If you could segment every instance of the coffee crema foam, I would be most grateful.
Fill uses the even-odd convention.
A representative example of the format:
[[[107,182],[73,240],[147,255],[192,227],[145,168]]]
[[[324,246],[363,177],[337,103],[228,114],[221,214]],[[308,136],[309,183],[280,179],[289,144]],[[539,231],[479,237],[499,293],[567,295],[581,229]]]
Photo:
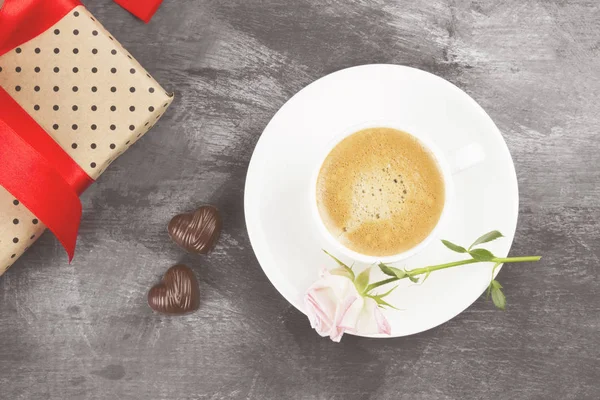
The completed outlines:
[[[317,181],[316,199],[319,213],[326,227],[345,247],[362,254],[372,256],[388,256],[398,254],[415,247],[429,235],[439,221],[445,203],[445,187],[443,177],[435,158],[416,138],[405,132],[391,128],[378,127],[361,130],[347,137],[334,147],[323,163]]]

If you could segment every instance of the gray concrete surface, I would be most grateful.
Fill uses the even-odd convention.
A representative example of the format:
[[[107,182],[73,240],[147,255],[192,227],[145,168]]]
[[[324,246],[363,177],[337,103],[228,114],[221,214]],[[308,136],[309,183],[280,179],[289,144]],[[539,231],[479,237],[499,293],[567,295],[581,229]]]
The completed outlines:
[[[48,233],[0,279],[0,399],[589,399],[600,399],[600,136],[600,6],[597,0],[420,0],[416,1],[268,0],[209,1],[167,0],[147,27],[108,0],[87,2],[90,9],[164,86],[177,92],[177,100],[155,129],[119,159],[83,197],[85,209],[76,260],[71,266],[55,238]],[[542,253],[542,263],[504,268],[500,275],[510,305],[505,313],[494,310],[492,304],[479,301],[452,321],[423,334],[391,340],[369,340],[346,336],[340,345],[314,335],[304,316],[289,305],[268,282],[250,248],[243,215],[243,189],[246,170],[254,146],[269,119],[291,95],[318,77],[345,67],[372,62],[405,64],[433,72],[462,87],[487,110],[502,132],[513,155],[519,179],[521,200],[519,226],[511,254]],[[216,204],[224,213],[224,234],[215,252],[207,257],[187,256],[168,240],[165,226],[172,215],[204,203]],[[199,277],[202,296],[201,311],[183,318],[154,315],[146,304],[146,293],[166,269],[178,261],[191,265]]]

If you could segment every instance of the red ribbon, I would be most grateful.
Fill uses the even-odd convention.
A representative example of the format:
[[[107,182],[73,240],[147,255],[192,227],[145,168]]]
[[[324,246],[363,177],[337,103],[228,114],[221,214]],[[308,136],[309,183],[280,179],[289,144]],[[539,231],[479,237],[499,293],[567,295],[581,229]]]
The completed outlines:
[[[77,0],[57,0],[53,1],[43,0],[5,0],[4,4],[0,9],[0,55],[1,55],[34,38],[48,29],[62,18],[70,11],[77,6],[82,4]]]
[[[82,3],[78,0],[5,0],[4,5],[0,7],[0,55],[22,44],[44,32],[61,19],[70,11]],[[148,23],[161,4],[163,0],[113,0],[118,4],[145,22]]]
[[[8,94],[4,89],[0,88],[0,184],[34,214],[54,233],[68,253],[70,262],[73,258],[82,209],[78,195],[82,193],[93,181],[41,127]]]
[[[57,237],[68,253],[70,262],[73,258],[82,209],[79,197],[93,181],[87,174],[7,92],[0,87],[0,184],[44,223]],[[81,3],[77,0],[5,0],[0,10],[0,56],[43,33]],[[118,3],[147,23],[163,0],[114,0]]]
[[[154,14],[160,6],[163,0],[113,0],[118,4],[146,23],[148,23]]]

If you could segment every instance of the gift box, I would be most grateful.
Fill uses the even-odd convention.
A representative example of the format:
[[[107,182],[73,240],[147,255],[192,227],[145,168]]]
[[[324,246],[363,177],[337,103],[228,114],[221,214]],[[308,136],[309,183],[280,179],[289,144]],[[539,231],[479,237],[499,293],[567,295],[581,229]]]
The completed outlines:
[[[167,109],[173,99],[94,17],[79,2],[42,0],[29,1],[39,10],[19,9],[23,14],[17,29],[13,29],[12,34],[20,35],[37,27],[41,33],[28,32],[33,37],[22,43],[2,39],[7,24],[1,19],[14,16],[1,13],[12,3],[26,0],[6,0],[0,12],[0,93],[0,133],[4,132],[0,139],[0,276],[35,242],[48,225],[71,254],[77,232],[80,204],[77,196],[91,183],[118,157],[153,127]]]

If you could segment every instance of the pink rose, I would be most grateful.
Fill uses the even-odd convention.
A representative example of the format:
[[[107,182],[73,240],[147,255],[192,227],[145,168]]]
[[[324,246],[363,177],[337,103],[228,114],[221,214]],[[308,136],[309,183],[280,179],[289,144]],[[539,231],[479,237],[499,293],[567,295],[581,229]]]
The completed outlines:
[[[306,312],[312,327],[322,337],[329,336],[334,342],[339,342],[345,332],[367,335],[372,334],[391,334],[391,326],[379,308],[375,300],[369,297],[363,297],[357,290],[354,283],[349,277],[342,275],[335,275],[324,270],[320,279],[307,290],[304,300]]]

